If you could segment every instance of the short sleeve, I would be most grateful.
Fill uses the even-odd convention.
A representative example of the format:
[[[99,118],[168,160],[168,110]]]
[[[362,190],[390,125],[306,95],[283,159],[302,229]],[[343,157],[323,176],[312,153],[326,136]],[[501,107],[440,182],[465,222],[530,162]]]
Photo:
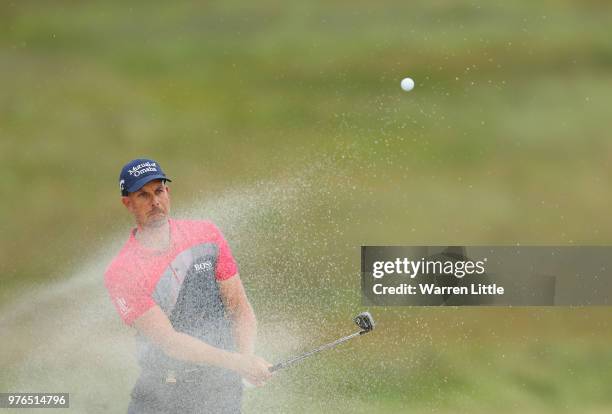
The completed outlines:
[[[121,318],[127,325],[131,325],[139,317],[156,304],[154,300],[144,290],[141,286],[127,283],[128,278],[121,278],[117,273],[107,273],[105,276],[105,285],[110,295],[111,299]]]
[[[217,242],[219,252],[215,275],[217,280],[226,280],[238,273],[238,268],[235,259],[234,260],[230,247],[222,234],[215,226]]]

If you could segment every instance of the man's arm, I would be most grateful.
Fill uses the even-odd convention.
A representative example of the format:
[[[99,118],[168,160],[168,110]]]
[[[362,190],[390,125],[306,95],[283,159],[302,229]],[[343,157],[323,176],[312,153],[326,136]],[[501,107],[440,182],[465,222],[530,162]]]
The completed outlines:
[[[197,364],[207,364],[226,368],[237,372],[250,382],[259,385],[271,376],[268,369],[269,364],[262,359],[253,355],[244,355],[223,350],[212,346],[191,336],[174,330],[168,318],[159,306],[155,305],[134,321],[133,326],[153,343],[162,349],[166,354],[172,358]]]
[[[221,296],[226,308],[233,323],[233,328],[234,336],[238,349],[241,354],[254,354],[254,350],[257,331],[257,324],[254,312],[245,292],[242,282],[238,274],[230,278],[219,282]]]

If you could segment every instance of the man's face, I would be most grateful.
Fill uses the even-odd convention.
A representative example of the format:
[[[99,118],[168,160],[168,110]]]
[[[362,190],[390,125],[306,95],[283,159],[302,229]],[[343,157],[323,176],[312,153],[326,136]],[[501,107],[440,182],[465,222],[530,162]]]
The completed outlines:
[[[122,202],[131,213],[133,214],[137,224],[141,227],[159,227],[167,222],[170,206],[170,202],[169,189],[162,180],[155,180],[148,183],[136,192],[130,193],[126,196],[122,197]]]

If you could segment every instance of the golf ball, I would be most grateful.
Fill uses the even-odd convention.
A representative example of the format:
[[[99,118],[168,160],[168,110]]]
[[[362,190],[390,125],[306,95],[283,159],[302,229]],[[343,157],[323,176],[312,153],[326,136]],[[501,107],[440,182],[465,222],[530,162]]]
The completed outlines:
[[[408,77],[401,80],[401,88],[405,91],[411,91],[414,87],[415,85],[414,80]]]

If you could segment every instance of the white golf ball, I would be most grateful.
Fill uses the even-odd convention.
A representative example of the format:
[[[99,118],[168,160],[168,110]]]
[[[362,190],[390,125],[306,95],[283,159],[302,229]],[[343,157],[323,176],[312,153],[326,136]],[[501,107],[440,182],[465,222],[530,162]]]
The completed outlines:
[[[401,88],[405,91],[410,91],[414,88],[415,84],[413,79],[407,77],[407,78],[402,79],[401,84]]]

